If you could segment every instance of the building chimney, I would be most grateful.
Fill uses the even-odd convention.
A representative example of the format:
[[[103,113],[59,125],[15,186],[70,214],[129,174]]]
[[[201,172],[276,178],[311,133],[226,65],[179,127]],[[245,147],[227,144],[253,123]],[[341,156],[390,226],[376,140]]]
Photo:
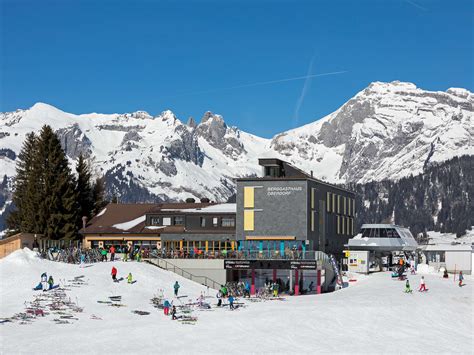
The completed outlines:
[[[83,225],[83,229],[85,230],[88,218],[85,216],[83,216],[82,219]]]
[[[311,173],[311,177],[313,177],[313,170],[311,170],[310,175]]]

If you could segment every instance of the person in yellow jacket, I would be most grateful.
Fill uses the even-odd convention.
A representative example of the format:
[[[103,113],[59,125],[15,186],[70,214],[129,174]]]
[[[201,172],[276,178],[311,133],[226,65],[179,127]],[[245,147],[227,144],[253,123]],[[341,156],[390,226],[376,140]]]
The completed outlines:
[[[127,278],[127,282],[130,284],[134,283],[133,282],[132,274],[130,273],[129,273]]]

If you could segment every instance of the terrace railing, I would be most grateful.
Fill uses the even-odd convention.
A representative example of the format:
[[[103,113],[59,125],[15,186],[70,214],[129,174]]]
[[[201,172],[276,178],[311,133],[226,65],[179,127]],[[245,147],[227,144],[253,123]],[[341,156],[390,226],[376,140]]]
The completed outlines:
[[[171,271],[185,278],[199,283],[214,289],[220,289],[220,284],[206,276],[195,275],[158,256],[157,252],[151,252],[148,259],[144,259],[144,261],[159,267],[168,271]]]

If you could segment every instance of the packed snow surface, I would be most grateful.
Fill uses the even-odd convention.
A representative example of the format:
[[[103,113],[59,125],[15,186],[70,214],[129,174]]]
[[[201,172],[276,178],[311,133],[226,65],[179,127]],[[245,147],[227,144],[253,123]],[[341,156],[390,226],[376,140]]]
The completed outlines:
[[[1,292],[0,317],[7,317],[24,310],[24,301],[31,301],[35,293],[32,289],[38,282],[42,272],[52,273],[56,280],[67,280],[82,274],[87,285],[71,289],[67,294],[84,309],[73,324],[54,324],[51,314],[28,324],[8,323],[0,325],[0,350],[2,354],[46,352],[50,354],[70,353],[125,354],[149,353],[184,354],[278,353],[307,354],[320,352],[337,353],[473,353],[473,304],[472,277],[466,276],[466,287],[459,288],[452,278],[443,280],[439,274],[425,274],[428,293],[403,294],[405,282],[392,280],[389,273],[380,273],[358,278],[357,282],[349,282],[349,287],[337,292],[311,296],[287,297],[285,301],[246,302],[247,307],[233,311],[215,308],[211,311],[195,312],[199,319],[195,325],[182,324],[163,315],[162,311],[152,307],[149,300],[163,287],[166,296],[179,305],[179,300],[172,298],[172,286],[176,280],[181,284],[180,293],[194,300],[203,292],[208,292],[204,287],[146,263],[127,262],[98,263],[82,269],[77,265],[57,263],[39,259],[30,250],[20,250],[0,260]],[[117,268],[119,277],[126,277],[130,271],[138,282],[132,285],[125,282],[113,283],[110,277],[112,264]],[[113,295],[121,295],[125,307],[117,308],[96,302]],[[409,276],[413,289],[419,286],[420,276]],[[151,312],[143,317],[130,312],[136,309]],[[91,315],[98,316],[101,320],[91,319]]]

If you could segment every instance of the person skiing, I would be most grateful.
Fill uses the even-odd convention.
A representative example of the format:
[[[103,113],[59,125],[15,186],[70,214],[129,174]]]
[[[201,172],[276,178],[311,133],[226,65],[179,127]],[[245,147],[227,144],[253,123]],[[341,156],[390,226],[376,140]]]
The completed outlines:
[[[174,287],[174,294],[177,298],[178,294],[178,291],[180,287],[179,283],[177,282],[179,281],[176,281],[173,287]]]
[[[220,290],[222,294],[223,297],[227,297],[227,295],[228,291],[226,286],[225,285],[221,285],[221,289]]]
[[[128,261],[128,253],[129,253],[127,245],[125,245],[122,250],[123,254],[123,260],[124,262]]]
[[[173,304],[171,312],[172,320],[176,320],[177,319],[176,312],[176,308]]]
[[[463,286],[463,282],[464,278],[462,271],[460,271],[459,276],[459,282],[458,286],[461,287]]]
[[[449,278],[449,276],[447,270],[448,269],[444,269],[443,278]]]
[[[250,285],[248,281],[246,281],[245,286],[244,292],[244,296],[248,296],[246,297],[250,298],[250,289],[251,289]]]
[[[111,272],[112,278],[114,282],[117,282],[117,277],[116,279],[117,274],[117,270],[113,265]]]
[[[230,293],[228,299],[229,303],[229,306],[231,310],[232,310],[236,309],[234,307],[234,298]]]
[[[217,295],[216,296],[218,300],[217,307],[221,307],[222,303],[222,295],[221,291],[218,291]]]
[[[272,286],[273,294],[274,297],[278,297],[279,286],[278,283],[274,282]]]
[[[410,286],[409,280],[407,278],[405,286],[405,291],[403,292],[408,293],[412,293],[412,290]]]
[[[132,273],[130,272],[127,277],[127,280],[128,284],[132,284],[133,282]]]
[[[45,291],[46,291],[48,287],[48,283],[47,280],[48,282],[47,274],[45,271],[41,276],[41,280],[42,290]]]
[[[109,251],[111,255],[111,256],[110,260],[113,261],[114,261],[116,249],[115,249],[114,245],[112,245],[109,250]]]
[[[424,277],[425,276],[422,276],[420,282],[420,287],[418,291],[421,292],[429,291],[426,288]]]
[[[80,267],[83,268],[85,263],[85,254],[83,253],[81,253],[80,258]]]
[[[108,262],[107,261],[107,251],[106,249],[102,249],[101,252],[102,257],[102,261]]]
[[[53,288],[54,284],[54,280],[52,276],[50,274],[48,281],[48,286],[49,284],[48,290],[51,290]]]
[[[165,300],[163,304],[164,315],[167,316],[168,316],[169,312],[169,309],[171,306],[170,302],[167,300]]]

